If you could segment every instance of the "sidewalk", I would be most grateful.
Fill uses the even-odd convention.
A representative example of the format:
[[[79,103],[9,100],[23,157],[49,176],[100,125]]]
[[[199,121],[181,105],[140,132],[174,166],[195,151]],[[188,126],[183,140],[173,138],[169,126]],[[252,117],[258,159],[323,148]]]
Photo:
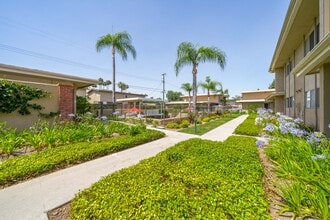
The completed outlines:
[[[27,219],[36,220],[48,220],[47,212],[52,209],[61,205],[73,199],[74,195],[80,191],[89,187],[92,183],[97,182],[100,178],[123,168],[136,164],[141,160],[151,157],[171,146],[179,142],[195,137],[206,139],[222,141],[232,134],[237,125],[244,121],[247,115],[243,115],[201,136],[191,135],[172,131],[162,130],[166,135],[166,137],[155,141],[132,148],[97,159],[43,176],[0,190],[0,219],[5,220],[23,220]]]

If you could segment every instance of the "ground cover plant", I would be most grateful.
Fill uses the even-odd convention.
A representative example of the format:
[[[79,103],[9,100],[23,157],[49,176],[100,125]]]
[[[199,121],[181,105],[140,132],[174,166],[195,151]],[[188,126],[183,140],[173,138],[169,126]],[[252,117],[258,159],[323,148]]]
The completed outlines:
[[[134,166],[116,172],[104,178],[87,189],[79,193],[71,203],[70,219],[77,219],[271,219],[267,211],[268,206],[262,186],[263,169],[259,159],[255,143],[256,139],[251,137],[237,137],[231,136],[224,142],[218,142],[196,139],[191,139],[180,143],[160,153],[154,157],[145,160]]]
[[[144,143],[163,137],[164,133],[154,130],[148,130],[143,126],[133,126],[129,127],[128,125],[117,124],[117,126],[122,125],[121,129],[125,130],[122,134],[118,136],[69,144],[64,145],[57,147],[51,147],[38,152],[17,157],[13,157],[5,160],[0,163],[0,186],[5,186],[10,185],[19,181],[27,179],[62,168],[90,160],[112,153],[116,152]]]
[[[239,116],[239,114],[237,113],[229,113],[231,114],[226,114],[219,116],[208,116],[204,117],[201,121],[201,123],[196,125],[196,134],[198,135],[202,135],[215,128],[235,118]],[[185,128],[178,131],[181,132],[191,134],[195,134],[194,130],[194,126],[190,126],[190,127]]]
[[[234,133],[237,134],[242,135],[255,136],[259,136],[262,129],[260,126],[255,124],[255,118],[258,116],[255,114],[251,113],[245,121],[244,121],[235,129]]]
[[[271,139],[265,149],[266,153],[276,166],[275,171],[280,180],[277,184],[279,189],[278,193],[283,198],[284,202],[282,205],[282,212],[293,212],[293,218],[297,217],[306,218],[321,219],[326,220],[330,219],[330,150],[330,141],[321,132],[314,132],[303,124],[301,119],[295,119],[279,114],[271,114],[264,110],[256,120],[256,123],[264,126],[264,131],[267,135],[271,135]],[[262,147],[264,145],[260,142],[256,144]]]

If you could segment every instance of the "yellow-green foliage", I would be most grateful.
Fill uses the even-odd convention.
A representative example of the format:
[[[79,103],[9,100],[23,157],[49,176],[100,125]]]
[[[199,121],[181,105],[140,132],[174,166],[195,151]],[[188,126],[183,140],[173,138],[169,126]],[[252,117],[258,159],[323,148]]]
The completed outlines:
[[[262,184],[263,169],[260,163],[255,144],[255,138],[243,137],[231,137],[223,143],[196,139],[192,139],[182,142],[150,159],[145,160],[134,166],[117,172],[104,178],[94,185],[78,194],[71,204],[70,218],[75,219],[271,219],[267,210],[268,206]]]

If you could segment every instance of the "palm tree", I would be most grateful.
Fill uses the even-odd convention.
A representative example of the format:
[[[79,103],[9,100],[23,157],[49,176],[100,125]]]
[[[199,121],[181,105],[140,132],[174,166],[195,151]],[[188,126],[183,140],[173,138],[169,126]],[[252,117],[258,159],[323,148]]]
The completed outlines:
[[[134,59],[136,58],[136,51],[131,41],[131,37],[128,33],[124,31],[125,32],[120,32],[113,34],[108,34],[101,37],[99,39],[96,43],[96,48],[97,52],[99,52],[104,48],[111,48],[112,52],[113,77],[112,83],[113,87],[112,95],[113,105],[113,112],[115,112],[116,97],[115,88],[116,84],[115,77],[116,70],[115,72],[115,56],[116,52],[120,54],[123,60],[127,60],[127,52],[131,53]]]
[[[177,59],[175,65],[175,71],[177,76],[179,72],[184,66],[192,65],[193,83],[193,110],[196,121],[196,110],[197,96],[196,98],[197,92],[197,85],[196,81],[197,79],[198,65],[201,63],[205,63],[206,61],[215,62],[223,69],[224,69],[226,62],[226,54],[216,47],[203,47],[205,46],[198,47],[198,45],[194,45],[189,42],[182,42],[177,49]]]
[[[116,85],[120,88],[120,89],[122,93],[125,89],[126,90],[130,87],[128,85],[122,82],[120,82]]]
[[[224,107],[226,104],[227,100],[226,100],[228,96],[229,98],[229,93],[228,89],[225,89],[225,91],[222,87],[218,90],[216,91],[219,92],[222,96],[222,100]]]
[[[189,83],[183,83],[181,86],[181,87],[184,91],[188,92],[189,100],[189,113],[191,110],[191,92],[193,89],[191,84]]]
[[[205,90],[205,89],[207,90],[208,102],[208,115],[210,112],[210,91],[215,92],[217,91],[217,87],[216,89],[217,86],[223,87],[222,86],[220,82],[211,80],[210,76],[206,76],[206,78],[205,82],[200,82],[199,85],[200,86]]]

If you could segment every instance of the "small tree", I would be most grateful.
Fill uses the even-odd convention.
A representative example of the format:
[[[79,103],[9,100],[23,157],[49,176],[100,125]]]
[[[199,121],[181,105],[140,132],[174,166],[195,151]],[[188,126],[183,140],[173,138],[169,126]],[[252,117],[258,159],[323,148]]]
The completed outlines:
[[[180,92],[176,92],[176,91],[169,90],[166,95],[168,101],[181,101],[182,99],[182,97],[180,96],[184,95]]]
[[[275,87],[275,80],[274,78],[271,84],[269,84],[268,89],[274,89]]]
[[[80,96],[76,96],[76,108],[77,114],[84,114],[91,111],[92,106],[88,101],[88,97]]]
[[[200,86],[205,90],[205,89],[207,90],[208,100],[208,113],[210,113],[210,91],[215,92],[217,91],[216,87],[219,85],[222,89],[222,86],[220,82],[211,80],[210,76],[207,76],[205,82],[200,82],[199,85]]]
[[[191,84],[189,83],[183,83],[181,86],[181,87],[184,91],[188,92],[189,100],[189,111],[191,111],[191,92],[193,89]]]

